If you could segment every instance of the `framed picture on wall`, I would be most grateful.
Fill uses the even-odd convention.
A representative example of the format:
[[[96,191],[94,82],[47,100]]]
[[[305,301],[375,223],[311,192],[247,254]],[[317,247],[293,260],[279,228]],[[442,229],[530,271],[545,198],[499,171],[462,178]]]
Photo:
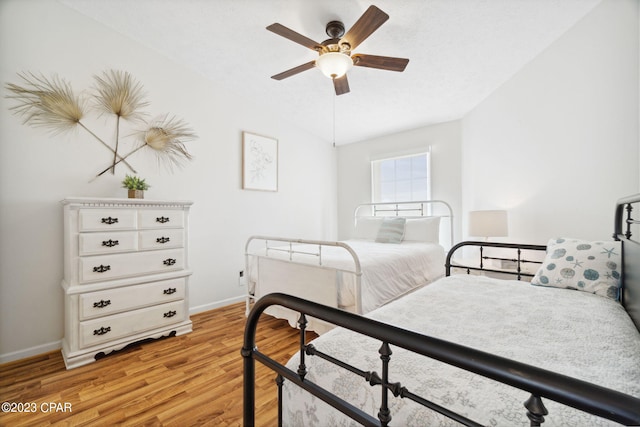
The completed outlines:
[[[278,191],[278,143],[277,139],[259,135],[248,132],[243,132],[242,151],[242,188],[250,190]]]

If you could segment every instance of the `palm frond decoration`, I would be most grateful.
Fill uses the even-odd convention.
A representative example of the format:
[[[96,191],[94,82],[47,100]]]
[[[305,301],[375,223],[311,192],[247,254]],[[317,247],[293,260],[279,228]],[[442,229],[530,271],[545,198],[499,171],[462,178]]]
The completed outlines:
[[[144,99],[144,94],[142,85],[138,82],[127,72],[116,70],[109,70],[104,72],[101,76],[94,75],[97,93],[95,99],[97,108],[107,113],[112,113],[121,118],[128,120],[137,120],[142,118],[144,114],[140,109],[149,105]]]
[[[191,160],[192,156],[187,151],[183,143],[197,137],[193,131],[181,119],[164,115],[153,120],[149,125],[142,136],[145,146],[150,148],[157,154],[159,162],[166,162],[168,167],[178,166],[182,166],[184,160]]]
[[[159,164],[164,163],[168,169],[173,169],[174,166],[182,166],[185,160],[190,160],[193,158],[186,149],[184,143],[190,140],[197,138],[197,135],[189,128],[185,122],[174,116],[163,115],[156,118],[149,123],[145,129],[139,132],[140,145],[115,163],[116,164],[143,149],[156,154]],[[99,173],[96,177],[100,176],[113,167],[111,166]]]
[[[21,86],[11,83],[6,84],[6,88],[13,94],[6,97],[17,100],[17,105],[9,108],[16,114],[24,118],[23,124],[46,128],[53,133],[57,133],[71,130],[81,123],[81,119],[84,117],[86,102],[78,96],[74,94],[70,84],[63,79],[55,76],[50,80],[43,76],[30,73],[17,74],[24,82],[26,86]]]
[[[51,132],[58,133],[81,127],[108,149],[114,155],[111,166],[99,173],[94,179],[102,175],[110,169],[115,173],[115,166],[121,162],[128,166],[133,173],[137,173],[125,159],[144,148],[156,155],[159,164],[164,163],[170,170],[175,166],[182,166],[183,162],[193,158],[186,149],[184,142],[197,138],[193,131],[180,119],[166,115],[157,118],[149,122],[144,130],[138,132],[138,146],[123,157],[118,152],[120,133],[120,119],[133,121],[142,120],[145,114],[140,110],[148,105],[144,98],[143,87],[127,71],[107,70],[100,76],[94,76],[96,83],[93,95],[94,107],[101,112],[116,115],[116,133],[115,150],[81,122],[86,113],[87,100],[75,94],[67,81],[56,76],[50,79],[31,73],[18,74],[25,85],[7,83],[5,86],[10,93],[7,97],[15,100],[18,104],[9,108],[15,114],[23,117],[23,123],[27,125],[45,127]]]
[[[17,74],[27,86],[20,86],[9,82],[4,86],[13,94],[6,97],[17,100],[17,105],[8,108],[18,115],[24,117],[23,123],[36,127],[44,127],[54,134],[72,130],[77,126],[81,127],[117,156],[116,152],[98,136],[84,125],[81,120],[85,115],[86,101],[73,93],[71,85],[63,79],[55,76],[51,79],[31,73]],[[125,161],[125,163],[134,173],[138,173]]]
[[[116,130],[114,156],[111,171],[114,175],[118,157],[119,138],[120,128],[120,119],[135,120],[141,119],[143,115],[139,109],[149,104],[144,99],[144,94],[141,85],[127,72],[115,70],[110,70],[103,72],[102,77],[93,75],[97,83],[96,107],[104,112],[116,114]]]

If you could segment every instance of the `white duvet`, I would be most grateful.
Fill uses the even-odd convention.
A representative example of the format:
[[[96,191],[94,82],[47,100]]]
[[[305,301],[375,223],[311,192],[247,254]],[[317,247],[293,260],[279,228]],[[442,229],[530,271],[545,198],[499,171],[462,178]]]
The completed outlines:
[[[640,334],[622,307],[618,303],[604,297],[573,290],[532,286],[525,282],[497,280],[484,277],[460,275],[445,278],[370,313],[368,317],[560,373],[640,397]],[[529,397],[527,393],[468,372],[393,347],[389,377],[391,382],[400,382],[410,390],[485,425],[496,426],[528,426],[529,421],[522,403]],[[337,368],[320,359],[310,356],[306,358],[309,371],[308,378],[375,416],[380,406],[380,387],[371,387],[361,378]],[[283,397],[284,426],[334,426],[356,425],[341,414],[289,382],[285,382]],[[380,372],[379,342],[337,327],[315,340],[314,344],[319,350],[364,369]],[[457,424],[409,401],[391,397],[390,403],[392,418],[390,426],[433,426]],[[612,423],[544,399],[549,413],[543,426],[598,426]],[[287,365],[295,371],[298,365],[298,359],[295,355]]]

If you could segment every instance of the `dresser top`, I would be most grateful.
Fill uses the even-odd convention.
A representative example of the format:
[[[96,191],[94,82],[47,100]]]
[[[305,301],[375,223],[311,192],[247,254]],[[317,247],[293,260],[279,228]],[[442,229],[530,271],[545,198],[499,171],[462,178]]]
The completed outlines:
[[[64,205],[89,206],[93,207],[108,206],[189,206],[193,204],[193,201],[185,200],[160,200],[146,199],[124,198],[109,198],[87,197],[67,197],[60,202]]]

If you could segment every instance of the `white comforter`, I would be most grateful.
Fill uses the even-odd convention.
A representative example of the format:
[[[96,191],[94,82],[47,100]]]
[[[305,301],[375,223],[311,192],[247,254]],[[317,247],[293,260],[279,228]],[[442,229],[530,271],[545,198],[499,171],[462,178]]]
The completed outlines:
[[[603,297],[578,291],[532,286],[525,282],[495,280],[483,277],[461,275],[445,278],[375,311],[367,316],[392,324],[574,377],[635,396],[640,398],[640,335],[624,310],[618,303]],[[411,391],[484,424],[494,426],[529,426],[523,403],[528,397],[527,393],[444,364],[392,347],[390,382],[400,382]],[[332,366],[320,359],[307,356],[308,379],[321,385],[375,416],[380,406],[380,387],[372,388],[361,378]],[[379,342],[337,327],[314,341],[314,345],[320,350],[356,365],[361,369],[380,372]],[[290,426],[313,426],[356,425],[344,419],[343,415],[286,381],[283,398],[284,424]],[[391,397],[392,426],[432,426],[457,424],[411,402]],[[611,425],[608,421],[544,400],[549,413],[544,426],[590,426]],[[287,365],[294,370],[298,367],[297,355]]]

